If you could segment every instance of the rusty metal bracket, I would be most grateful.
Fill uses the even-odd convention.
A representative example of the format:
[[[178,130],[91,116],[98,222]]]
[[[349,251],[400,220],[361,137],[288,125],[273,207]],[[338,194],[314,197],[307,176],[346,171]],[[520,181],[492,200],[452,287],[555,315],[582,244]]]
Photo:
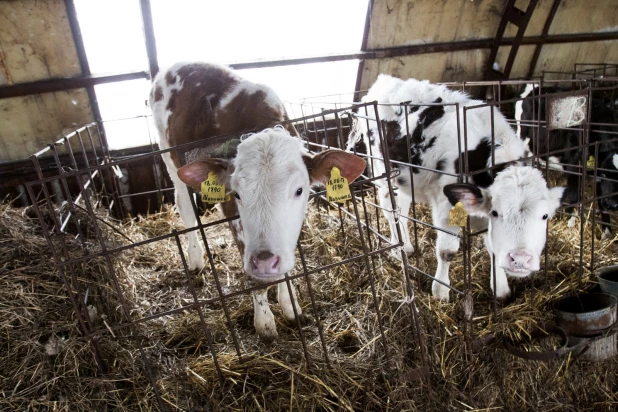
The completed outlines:
[[[609,335],[618,331],[618,324],[606,329],[596,336],[582,341],[572,346],[569,346],[569,337],[565,330],[552,323],[544,323],[539,326],[537,330],[533,331],[532,336],[542,331],[552,334],[561,336],[562,344],[560,348],[554,350],[539,352],[531,352],[516,348],[513,343],[505,338],[504,345],[506,351],[513,355],[527,360],[544,361],[550,361],[559,359],[571,353],[578,357],[584,353],[588,348],[590,344]]]

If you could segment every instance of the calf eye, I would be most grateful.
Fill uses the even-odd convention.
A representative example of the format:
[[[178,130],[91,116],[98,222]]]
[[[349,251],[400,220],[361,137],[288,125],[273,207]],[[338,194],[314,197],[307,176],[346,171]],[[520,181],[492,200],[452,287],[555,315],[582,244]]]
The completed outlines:
[[[543,215],[542,219],[545,220],[549,219],[548,218],[548,214],[544,214],[546,215]]]
[[[492,210],[491,213],[493,217],[498,217],[498,212],[494,210]]]
[[[236,199],[240,200],[240,198],[239,194],[235,192],[234,195]]]
[[[298,188],[295,194],[298,197],[302,195],[303,191],[303,189],[302,188]]]

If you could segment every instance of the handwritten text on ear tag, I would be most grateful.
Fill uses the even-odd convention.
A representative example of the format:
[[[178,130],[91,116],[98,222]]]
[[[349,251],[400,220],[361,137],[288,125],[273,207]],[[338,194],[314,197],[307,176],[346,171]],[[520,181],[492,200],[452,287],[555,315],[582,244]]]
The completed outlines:
[[[207,179],[201,183],[201,189],[202,201],[206,203],[211,203],[211,204],[223,202],[227,200],[226,197],[225,185],[219,182],[215,173],[209,171]]]
[[[455,206],[449,211],[449,223],[448,221],[449,226],[466,226],[468,214],[463,207],[463,205],[461,202],[457,202]]]
[[[331,202],[345,203],[345,201],[351,199],[351,195],[347,179],[340,174],[340,169],[336,167],[332,167],[330,178],[326,184],[326,196],[328,201]]]
[[[587,162],[587,167],[590,168],[594,168],[595,166],[595,159],[593,155],[590,155]]]

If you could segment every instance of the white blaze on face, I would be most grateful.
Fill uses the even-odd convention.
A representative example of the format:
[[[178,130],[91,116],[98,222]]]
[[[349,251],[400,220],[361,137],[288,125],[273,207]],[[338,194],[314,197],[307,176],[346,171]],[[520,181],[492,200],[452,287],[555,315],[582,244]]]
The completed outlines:
[[[614,169],[615,167],[618,171],[618,154],[614,154],[612,158],[612,162],[614,166]]]
[[[245,271],[250,274],[257,274],[261,277],[279,277],[293,268],[295,261],[294,253],[306,211],[309,196],[310,184],[309,174],[302,158],[303,150],[301,141],[289,135],[286,131],[275,129],[267,133],[254,134],[239,145],[237,156],[234,162],[234,172],[231,177],[231,188],[238,196],[237,204],[243,229],[243,238],[245,249],[243,260]]]
[[[494,254],[498,266],[504,268],[511,276],[526,276],[540,269],[540,256],[545,245],[547,223],[559,206],[564,189],[563,187],[547,188],[546,182],[540,171],[531,167],[512,166],[498,174],[493,184],[486,190],[477,190],[478,195],[465,190],[456,192],[467,211],[471,214],[488,218],[489,224],[486,244],[489,252]]]
[[[487,241],[488,246],[494,254],[498,265],[514,276],[525,276],[540,269],[540,256],[545,245],[547,222],[552,217],[560,204],[563,188],[556,188],[548,189],[540,171],[528,167],[511,168],[498,175],[494,183],[489,189],[491,200],[491,209],[489,213],[489,233]]]
[[[234,161],[218,158],[203,158],[192,162],[178,169],[178,178],[198,192],[203,182],[215,174],[218,182],[233,192],[235,198],[225,202],[223,208],[228,217],[238,209],[241,221],[233,223],[239,244],[244,251],[243,264],[246,273],[255,278],[268,281],[279,279],[294,267],[295,259],[294,253],[306,211],[311,183],[325,183],[329,178],[333,168],[337,167],[350,184],[365,171],[366,162],[355,155],[338,150],[327,150],[311,156],[304,150],[301,140],[292,136],[280,126],[247,136],[238,146]]]

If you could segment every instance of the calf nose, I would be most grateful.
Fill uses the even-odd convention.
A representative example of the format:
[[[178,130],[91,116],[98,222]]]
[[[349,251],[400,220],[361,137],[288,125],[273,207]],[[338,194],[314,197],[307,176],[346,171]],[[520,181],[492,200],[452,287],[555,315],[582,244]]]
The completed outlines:
[[[512,251],[508,253],[508,260],[510,268],[514,270],[522,269],[526,269],[526,270],[530,269],[531,264],[533,257],[531,253],[525,250],[515,250],[517,251]]]
[[[269,251],[260,251],[252,256],[251,259],[252,270],[254,274],[278,274],[280,267],[280,257],[275,255]]]

